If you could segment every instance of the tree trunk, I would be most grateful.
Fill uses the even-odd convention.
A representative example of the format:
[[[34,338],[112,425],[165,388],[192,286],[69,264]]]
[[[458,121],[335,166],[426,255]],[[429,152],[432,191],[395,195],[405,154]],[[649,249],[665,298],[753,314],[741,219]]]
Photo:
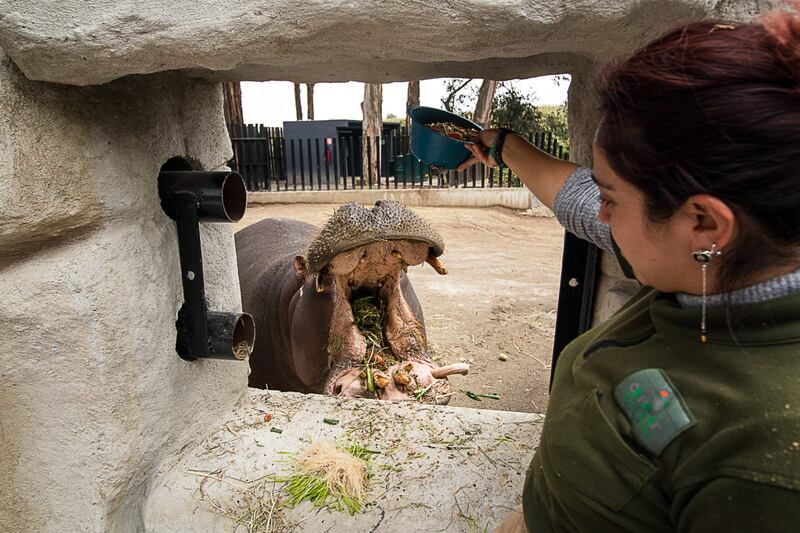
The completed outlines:
[[[307,91],[307,116],[308,120],[314,120],[314,83],[306,83]]]
[[[403,151],[404,154],[410,150],[408,145],[410,132],[410,121],[409,110],[412,108],[420,105],[420,84],[419,80],[413,80],[408,82],[407,95],[406,115],[405,122],[405,133]]]
[[[497,84],[497,81],[484,79],[480,88],[478,98],[473,115],[473,121],[485,128],[489,123],[491,115],[494,96]]]
[[[295,106],[296,108],[296,118],[299,122],[303,119],[302,104],[301,97],[300,83],[294,83]]]
[[[225,123],[229,124],[233,123],[240,124],[244,123],[243,117],[240,82],[223,82],[224,108]]]
[[[241,129],[233,127],[232,124],[244,124],[241,97],[241,87],[239,82],[223,82],[224,110],[224,116],[229,135],[233,139]],[[242,160],[240,150],[241,144],[236,142],[232,142],[233,156],[231,166],[232,170],[239,171]]]
[[[362,175],[367,176],[371,185],[377,185],[380,174],[380,156],[382,121],[382,84],[365,83],[364,90],[364,99],[362,103],[363,120],[362,125]]]

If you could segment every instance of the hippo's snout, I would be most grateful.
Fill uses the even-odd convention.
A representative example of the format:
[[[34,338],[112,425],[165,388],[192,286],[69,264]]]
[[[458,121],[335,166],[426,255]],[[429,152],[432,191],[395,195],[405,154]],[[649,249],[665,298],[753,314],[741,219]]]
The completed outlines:
[[[428,362],[406,361],[397,364],[371,369],[351,368],[332,379],[330,383],[330,395],[342,397],[374,397],[384,400],[414,400],[428,403],[443,404],[448,403],[453,390],[446,377],[454,373],[467,374],[469,369],[468,365],[461,363],[440,367]],[[368,390],[372,382],[372,390]],[[371,380],[368,371],[372,374]]]

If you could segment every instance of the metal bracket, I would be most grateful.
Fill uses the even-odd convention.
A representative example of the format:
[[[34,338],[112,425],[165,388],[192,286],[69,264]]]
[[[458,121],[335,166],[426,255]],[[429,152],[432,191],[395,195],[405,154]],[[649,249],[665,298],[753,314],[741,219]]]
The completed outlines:
[[[211,358],[244,360],[251,354],[255,337],[255,326],[252,316],[246,313],[213,312],[208,310],[205,296],[202,253],[199,224],[203,222],[235,222],[241,219],[246,208],[246,189],[242,177],[234,172],[162,171],[158,179],[159,194],[163,211],[176,222],[184,300],[176,322],[177,333],[176,350],[181,358],[191,361],[200,358]]]

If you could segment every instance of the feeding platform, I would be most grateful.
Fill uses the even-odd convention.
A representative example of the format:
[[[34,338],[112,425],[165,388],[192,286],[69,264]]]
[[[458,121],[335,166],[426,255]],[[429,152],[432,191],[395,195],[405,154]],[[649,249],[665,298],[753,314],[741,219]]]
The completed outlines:
[[[237,522],[245,529],[255,526],[260,530],[309,532],[332,531],[457,531],[492,530],[520,501],[526,470],[538,443],[544,417],[537,414],[440,406],[419,403],[347,399],[250,389],[234,411],[200,445],[186,451],[178,463],[153,484],[144,512],[146,529],[178,532],[230,531]],[[285,484],[273,480],[290,474],[293,456],[298,456],[314,444],[332,441],[343,444],[357,444],[371,451],[369,491],[360,511],[354,514],[304,502],[293,508],[281,506],[286,502]]]

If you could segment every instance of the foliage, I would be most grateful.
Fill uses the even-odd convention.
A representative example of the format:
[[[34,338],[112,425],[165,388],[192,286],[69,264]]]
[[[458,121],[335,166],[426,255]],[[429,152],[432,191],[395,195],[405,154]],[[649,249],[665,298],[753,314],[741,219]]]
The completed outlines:
[[[568,108],[566,103],[559,105],[548,105],[540,106],[539,109],[542,114],[543,123],[542,130],[551,132],[558,141],[568,149],[570,145],[570,139],[567,116]]]
[[[507,127],[526,136],[539,132],[551,132],[558,142],[569,149],[569,134],[567,120],[567,104],[556,106],[552,105],[536,106],[533,102],[534,94],[524,94],[513,81],[499,82],[493,102],[492,116],[490,122],[491,127]],[[443,109],[471,119],[474,107],[480,87],[480,80],[459,78],[445,80],[446,93],[442,100]],[[555,81],[559,85],[567,81],[566,76],[558,76]]]
[[[506,127],[526,136],[541,130],[543,123],[543,117],[541,112],[531,101],[533,95],[521,93],[513,82],[502,82],[493,102],[493,110],[490,124],[494,127]]]
[[[445,89],[446,93],[442,100],[442,104],[445,110],[465,117],[471,119],[475,101],[477,100],[478,94],[480,87],[480,80],[459,78],[445,79]]]

